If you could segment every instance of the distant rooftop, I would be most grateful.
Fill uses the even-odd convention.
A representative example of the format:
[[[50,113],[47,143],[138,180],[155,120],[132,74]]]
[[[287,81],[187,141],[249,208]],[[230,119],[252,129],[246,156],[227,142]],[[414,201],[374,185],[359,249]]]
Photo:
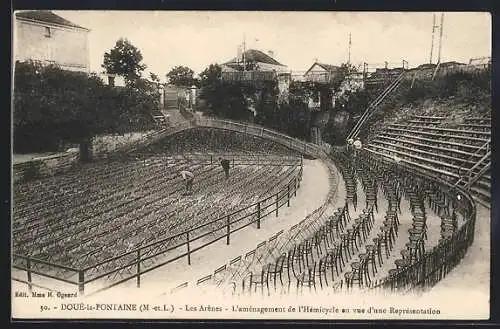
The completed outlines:
[[[330,72],[334,72],[340,69],[338,66],[336,66],[329,64],[322,63],[316,62],[315,64],[321,67]]]
[[[245,51],[244,54],[246,61],[252,62],[263,63],[281,66],[285,66],[274,59],[270,56],[266,54],[261,51],[253,49],[248,49],[250,50]],[[233,58],[233,59],[225,63],[226,64],[236,63],[238,62],[238,58]]]
[[[305,77],[316,65],[322,68],[330,74],[335,73],[341,68],[339,67],[334,65],[316,62],[312,64],[312,65],[304,74]]]
[[[69,21],[60,16],[55,14],[51,11],[47,10],[35,10],[33,11],[25,11],[16,13],[16,18],[18,18],[42,22],[52,24],[87,30],[87,28],[80,26]]]

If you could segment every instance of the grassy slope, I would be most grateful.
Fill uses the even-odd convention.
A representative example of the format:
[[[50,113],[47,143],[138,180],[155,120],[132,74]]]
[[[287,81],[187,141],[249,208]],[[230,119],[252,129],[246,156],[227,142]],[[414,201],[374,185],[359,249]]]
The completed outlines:
[[[491,74],[487,73],[473,75],[469,74],[457,74],[439,79],[435,81],[419,82],[410,88],[409,82],[404,83],[384,101],[377,111],[365,124],[360,136],[364,139],[370,139],[388,124],[403,121],[413,115],[442,116],[449,118],[444,125],[450,127],[468,117],[491,117]]]

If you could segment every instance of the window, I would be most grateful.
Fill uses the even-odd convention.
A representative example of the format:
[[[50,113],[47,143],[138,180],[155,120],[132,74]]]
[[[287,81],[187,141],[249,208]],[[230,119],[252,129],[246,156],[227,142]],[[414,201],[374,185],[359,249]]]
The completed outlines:
[[[45,27],[45,37],[46,37],[50,38],[51,36],[51,31],[50,27]]]

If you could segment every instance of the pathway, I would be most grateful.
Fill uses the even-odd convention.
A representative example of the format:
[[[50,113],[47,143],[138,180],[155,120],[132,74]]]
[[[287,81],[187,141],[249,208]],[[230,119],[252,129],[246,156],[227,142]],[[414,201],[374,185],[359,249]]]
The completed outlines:
[[[135,280],[131,280],[122,286],[111,289],[98,295],[99,299],[133,293],[135,297],[142,296],[150,298],[169,291],[174,287],[186,281],[191,285],[204,276],[212,273],[217,268],[227,263],[232,259],[255,248],[258,243],[267,240],[280,230],[287,230],[323,204],[330,188],[328,181],[328,168],[319,160],[304,160],[303,178],[296,197],[292,198],[290,207],[280,208],[279,216],[269,215],[262,223],[261,229],[250,226],[231,235],[231,243],[228,247],[223,239],[191,255],[191,265],[187,265],[187,259],[183,258],[141,276],[141,288],[137,290]]]

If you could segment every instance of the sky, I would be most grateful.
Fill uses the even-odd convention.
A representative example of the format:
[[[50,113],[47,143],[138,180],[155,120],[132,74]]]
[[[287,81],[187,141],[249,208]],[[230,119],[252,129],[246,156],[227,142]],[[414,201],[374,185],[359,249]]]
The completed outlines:
[[[362,63],[401,63],[404,58],[412,67],[429,62],[432,34],[433,13],[429,12],[233,12],[193,11],[189,12],[175,11],[53,11],[59,15],[90,30],[89,38],[91,71],[102,72],[103,53],[110,50],[119,38],[126,38],[142,52],[146,76],[151,72],[158,74],[163,82],[166,75],[174,66],[181,65],[187,66],[199,73],[212,63],[223,63],[237,56],[237,49],[246,39],[246,49],[257,49],[265,52],[273,50],[275,59],[288,66],[291,71],[305,71],[316,61],[337,65],[347,61],[349,33],[351,33],[351,63],[358,65]],[[446,12],[444,17],[441,62],[449,61],[468,62],[469,58],[491,56],[491,18],[489,13]],[[437,59],[437,37],[436,41],[434,63]],[[436,13],[438,23],[442,13]]]

